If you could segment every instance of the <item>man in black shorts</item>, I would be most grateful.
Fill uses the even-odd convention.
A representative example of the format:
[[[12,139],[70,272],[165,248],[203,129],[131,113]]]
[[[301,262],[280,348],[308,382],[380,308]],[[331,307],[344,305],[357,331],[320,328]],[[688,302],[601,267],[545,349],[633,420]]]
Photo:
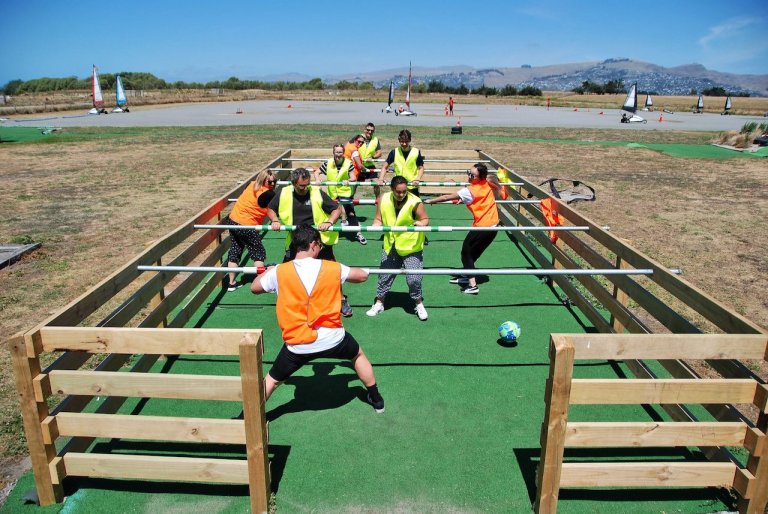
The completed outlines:
[[[361,283],[367,280],[368,272],[361,268],[353,268],[334,261],[317,259],[322,247],[320,232],[309,225],[303,224],[296,227],[293,233],[293,242],[297,252],[294,260],[272,267],[252,282],[251,291],[255,294],[272,292],[277,293],[276,312],[284,343],[271,369],[265,378],[265,395],[267,400],[278,386],[306,363],[318,358],[335,358],[351,361],[358,376],[367,389],[367,400],[379,414],[384,411],[384,401],[378,390],[372,365],[353,336],[344,330],[340,313],[341,297],[341,284],[345,282]]]

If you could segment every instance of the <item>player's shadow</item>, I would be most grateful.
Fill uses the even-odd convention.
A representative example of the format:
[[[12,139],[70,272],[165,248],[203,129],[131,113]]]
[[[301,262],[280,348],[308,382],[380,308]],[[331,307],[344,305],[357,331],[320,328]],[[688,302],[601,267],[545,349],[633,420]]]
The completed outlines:
[[[411,299],[409,293],[405,292],[394,292],[390,291],[387,295],[384,302],[385,311],[392,309],[401,309],[410,315],[414,315],[415,303],[413,299]]]
[[[293,375],[280,388],[294,386],[294,398],[285,404],[280,405],[266,413],[267,420],[272,421],[285,414],[306,411],[313,411],[333,409],[341,407],[354,400],[365,401],[365,391],[360,384],[358,376],[355,372],[339,374],[331,374],[335,366],[351,368],[349,363],[316,362],[310,365],[315,373],[310,377]],[[358,387],[350,387],[350,383],[357,382]]]

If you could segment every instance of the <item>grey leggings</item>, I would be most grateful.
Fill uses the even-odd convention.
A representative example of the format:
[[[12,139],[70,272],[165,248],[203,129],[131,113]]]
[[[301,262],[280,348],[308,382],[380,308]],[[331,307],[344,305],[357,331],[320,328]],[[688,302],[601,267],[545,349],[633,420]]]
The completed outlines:
[[[384,269],[423,269],[423,252],[419,251],[405,256],[399,256],[394,246],[389,253],[382,251],[380,267]],[[409,296],[415,301],[420,301],[422,298],[422,275],[406,275],[406,279],[409,289]],[[394,281],[397,275],[391,274],[383,274],[379,276],[377,286],[377,298],[383,300],[391,288]]]

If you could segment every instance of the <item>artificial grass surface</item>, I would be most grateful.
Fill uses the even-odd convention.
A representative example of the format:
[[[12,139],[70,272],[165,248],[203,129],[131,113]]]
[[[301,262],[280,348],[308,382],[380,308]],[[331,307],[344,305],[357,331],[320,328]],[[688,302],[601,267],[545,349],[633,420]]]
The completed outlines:
[[[549,333],[591,330],[583,318],[563,304],[546,283],[533,276],[493,276],[481,282],[479,296],[464,295],[443,276],[424,276],[424,297],[430,320],[421,323],[413,312],[404,277],[398,277],[386,302],[387,310],[373,319],[364,315],[375,297],[375,275],[367,283],[345,285],[355,316],[344,321],[346,329],[356,337],[374,365],[379,387],[386,401],[386,413],[376,414],[364,400],[365,391],[349,364],[325,360],[311,363],[277,389],[268,403],[272,478],[278,512],[529,512],[535,495],[535,470],[540,454],[539,438],[544,408],[544,388],[549,366]],[[19,497],[32,484],[28,474],[7,501],[4,512],[44,512],[243,512],[249,507],[245,487],[75,479],[67,485],[72,495],[65,504],[40,510],[21,506]],[[561,490],[560,513],[625,512],[711,512],[729,509],[714,490]],[[245,286],[230,294],[218,289],[188,326],[215,328],[264,328],[266,372],[282,344],[274,313],[274,295],[253,296]],[[121,412],[227,418],[239,415],[240,405],[231,403],[154,400],[127,402]],[[238,364],[235,359],[187,356],[158,363],[152,371],[238,375]],[[425,267],[460,267],[459,250],[465,233],[433,233],[425,253]],[[645,410],[638,406],[580,406],[571,413],[574,420],[642,420],[665,417],[659,409]],[[529,260],[501,233],[477,264],[479,268],[529,267]],[[377,267],[382,243],[373,237],[365,247],[342,238],[336,248],[336,257],[347,265]],[[158,454],[189,455],[194,445],[100,441],[95,450],[124,453],[142,450]],[[449,205],[430,208],[434,225],[469,225],[467,209]],[[578,364],[575,376],[614,377],[623,370],[604,361]],[[497,326],[505,320],[517,320],[523,331],[516,346],[499,345]],[[625,452],[626,459],[644,459],[661,456],[673,461],[697,455],[681,450]],[[269,261],[282,259],[282,236],[272,233],[265,240]],[[568,461],[603,456],[599,450],[566,452]],[[240,448],[207,447],[198,456],[228,455]],[[374,207],[360,206],[357,213],[371,220]]]

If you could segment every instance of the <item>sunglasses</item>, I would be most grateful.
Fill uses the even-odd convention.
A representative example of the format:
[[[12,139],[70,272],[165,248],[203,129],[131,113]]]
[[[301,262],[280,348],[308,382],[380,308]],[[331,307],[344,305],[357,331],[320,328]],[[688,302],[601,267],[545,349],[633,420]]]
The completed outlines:
[[[466,172],[469,177],[476,178],[479,176],[474,174],[472,174],[474,173],[470,170],[467,170]]]
[[[365,141],[363,140],[357,140],[356,142],[359,144],[364,144]]]

